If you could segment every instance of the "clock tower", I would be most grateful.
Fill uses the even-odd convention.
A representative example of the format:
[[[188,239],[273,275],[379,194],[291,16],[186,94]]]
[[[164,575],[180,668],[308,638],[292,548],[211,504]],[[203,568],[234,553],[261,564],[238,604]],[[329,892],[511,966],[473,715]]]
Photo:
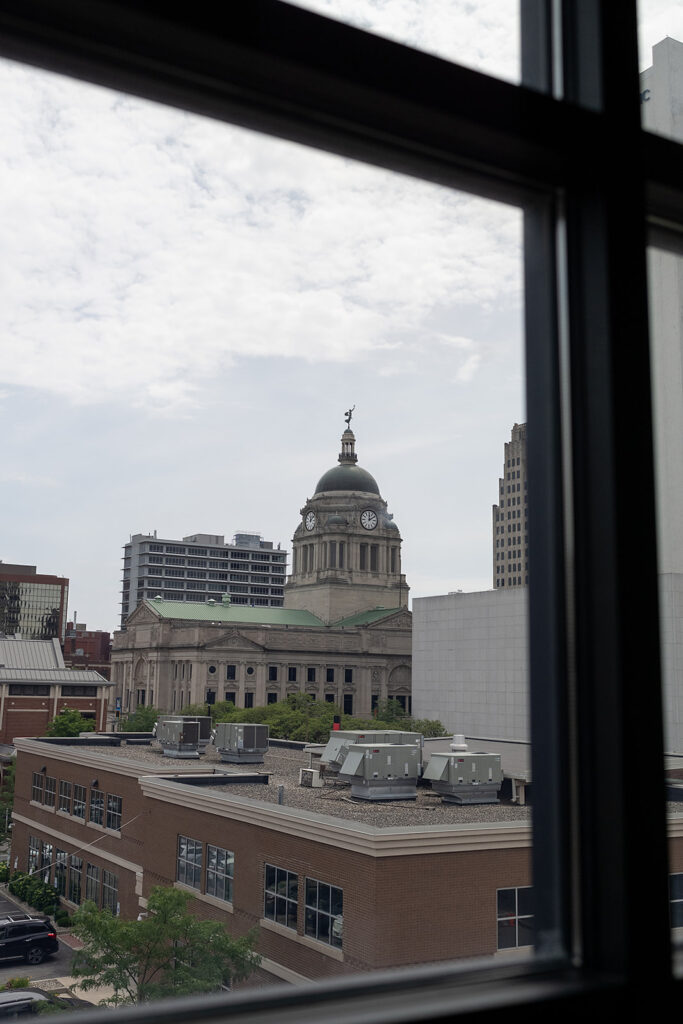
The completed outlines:
[[[358,614],[378,609],[396,609],[407,607],[409,589],[401,570],[401,537],[373,476],[357,464],[355,437],[349,425],[353,409],[346,413],[346,428],[342,436],[338,464],[322,475],[311,498],[307,499],[300,512],[301,519],[293,538],[292,573],[285,588],[285,608],[308,610],[329,625]]]

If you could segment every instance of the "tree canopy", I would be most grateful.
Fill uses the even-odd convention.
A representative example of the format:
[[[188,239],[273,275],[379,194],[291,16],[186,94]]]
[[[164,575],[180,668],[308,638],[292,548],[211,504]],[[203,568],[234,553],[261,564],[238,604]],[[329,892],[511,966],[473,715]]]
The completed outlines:
[[[86,718],[78,711],[72,708],[65,708],[48,723],[44,735],[48,736],[63,737],[72,737],[77,735],[82,732],[95,731],[95,721],[90,718]]]
[[[141,732],[151,732],[159,715],[165,712],[152,706],[140,706],[126,717],[121,719],[118,725],[118,731]]]
[[[73,931],[85,944],[76,954],[70,971],[84,990],[111,985],[115,994],[103,1003],[121,1005],[168,997],[216,991],[223,985],[246,977],[260,964],[260,958],[254,951],[256,936],[253,932],[241,938],[232,938],[222,923],[194,918],[187,908],[192,895],[173,888],[155,887],[150,892],[147,915],[143,920],[127,921],[113,915],[109,909],[99,910],[92,901],[86,901],[74,915]]]
[[[238,708],[231,702],[218,702],[212,705],[193,705],[185,708],[180,715],[211,715],[214,723],[224,721],[260,723],[269,725],[271,737],[317,743],[326,742],[332,729],[335,715],[341,715],[341,729],[346,730],[398,730],[419,732],[426,736],[437,736],[446,735],[446,731],[438,720],[415,720],[407,714],[397,700],[383,701],[377,709],[377,717],[361,718],[342,714],[338,704],[316,701],[310,694],[296,693],[288,696],[284,701],[250,709]]]

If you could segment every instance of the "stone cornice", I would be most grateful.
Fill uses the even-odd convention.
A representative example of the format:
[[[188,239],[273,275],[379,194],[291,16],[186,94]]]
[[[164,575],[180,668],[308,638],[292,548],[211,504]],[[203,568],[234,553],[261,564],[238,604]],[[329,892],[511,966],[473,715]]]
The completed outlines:
[[[246,798],[188,787],[167,778],[151,776],[139,779],[142,792],[146,797],[260,827],[377,858],[442,853],[519,848],[531,848],[531,822],[505,822],[450,826],[413,826],[405,828],[381,829],[346,820]]]

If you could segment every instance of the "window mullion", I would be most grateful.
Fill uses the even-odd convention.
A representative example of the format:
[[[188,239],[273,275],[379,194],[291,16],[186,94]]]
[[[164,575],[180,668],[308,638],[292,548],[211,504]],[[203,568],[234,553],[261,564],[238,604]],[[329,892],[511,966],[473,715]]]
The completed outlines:
[[[606,144],[591,180],[567,188],[567,287],[571,356],[574,487],[577,740],[576,758],[580,821],[581,957],[588,968],[613,971],[648,986],[669,976],[670,966],[658,617],[645,254],[645,188],[639,163],[631,158],[640,146],[635,4],[619,6],[619,18],[604,0],[564,5],[571,28],[565,40],[566,99],[600,110]],[[635,744],[647,744],[648,772],[632,771]],[[632,906],[637,892],[638,913]]]

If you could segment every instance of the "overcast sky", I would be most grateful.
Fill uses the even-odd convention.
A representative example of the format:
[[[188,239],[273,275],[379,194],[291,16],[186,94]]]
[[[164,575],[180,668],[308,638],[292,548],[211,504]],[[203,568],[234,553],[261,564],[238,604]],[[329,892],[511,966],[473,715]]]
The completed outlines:
[[[121,547],[131,533],[156,531],[164,537],[252,530],[288,548],[303,505],[322,473],[336,462],[345,409],[353,405],[359,464],[373,473],[403,535],[404,568],[414,596],[491,587],[491,508],[511,427],[525,418],[522,365],[521,220],[518,211],[5,61],[0,64],[0,201],[3,223],[0,395],[3,437],[0,558],[71,578],[70,612],[93,628],[113,629],[119,618]],[[433,0],[318,0],[300,4],[514,81],[518,72],[516,4]],[[648,5],[644,50],[667,34],[683,39],[683,15],[665,0]]]

